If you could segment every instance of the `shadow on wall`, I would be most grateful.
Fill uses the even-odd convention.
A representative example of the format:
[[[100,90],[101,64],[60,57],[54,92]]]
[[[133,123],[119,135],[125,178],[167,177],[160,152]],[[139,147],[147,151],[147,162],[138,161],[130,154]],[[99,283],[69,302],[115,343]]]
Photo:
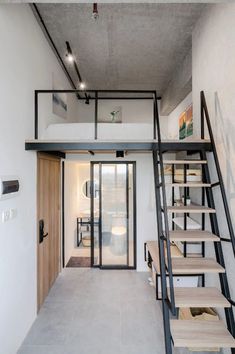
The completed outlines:
[[[226,192],[231,214],[232,216],[232,220],[235,220],[235,210],[234,206],[235,192],[235,172],[234,168],[235,162],[235,138],[234,140],[235,132],[235,126],[227,116],[222,112],[226,112],[219,98],[218,92],[215,92],[214,96],[215,110],[215,125],[214,130],[216,145],[220,163],[222,173],[225,185]],[[233,221],[233,227],[235,227],[235,223]]]

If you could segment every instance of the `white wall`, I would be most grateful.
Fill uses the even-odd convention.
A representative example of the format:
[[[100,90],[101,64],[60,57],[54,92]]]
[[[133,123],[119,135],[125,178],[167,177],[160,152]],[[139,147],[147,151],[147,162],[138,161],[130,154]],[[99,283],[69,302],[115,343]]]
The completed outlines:
[[[235,147],[234,143],[235,129],[234,117],[235,111],[235,77],[234,73],[235,63],[235,4],[217,4],[205,11],[195,28],[193,34],[193,93],[194,115],[199,118],[200,116],[200,91],[205,89],[206,98],[217,148],[229,204],[231,212],[233,224],[235,227],[235,197],[234,193],[235,187],[235,173],[234,169],[235,157]],[[230,244],[223,243],[223,244],[233,300],[235,297],[235,288],[234,257],[232,253]],[[222,202],[217,195],[216,202],[216,207],[219,213],[219,223],[223,236],[227,236],[227,229],[224,215],[222,211]],[[199,133],[200,120],[197,118],[197,129]],[[213,172],[212,180],[217,180]]]
[[[147,266],[144,260],[143,252],[144,246],[144,242],[148,240],[153,240],[157,238],[157,232],[156,215],[155,202],[154,187],[153,170],[152,155],[149,153],[141,153],[137,154],[128,154],[122,161],[136,161],[136,174],[137,220],[137,271],[143,271],[147,270]],[[103,154],[99,155],[97,154],[92,158],[88,155],[67,154],[67,160],[80,162],[89,161],[120,161],[120,159],[116,159],[115,154]]]
[[[182,112],[184,112],[186,108],[192,104],[192,93],[189,93],[186,97],[169,115],[167,119],[168,124],[167,131],[168,131],[167,136],[170,139],[178,140],[179,138],[179,118]]]
[[[0,68],[0,100],[1,114],[0,119],[1,123],[0,134],[0,175],[17,175],[20,180],[20,194],[14,198],[0,201],[0,213],[11,208],[17,208],[17,217],[4,224],[0,223],[0,287],[1,291],[0,312],[0,352],[6,354],[15,354],[36,316],[36,197],[36,153],[24,151],[24,142],[26,138],[32,138],[34,129],[33,125],[34,119],[34,88],[50,88],[52,73],[58,75],[63,82],[67,83],[61,69],[28,5],[0,5],[0,41],[1,45]]]

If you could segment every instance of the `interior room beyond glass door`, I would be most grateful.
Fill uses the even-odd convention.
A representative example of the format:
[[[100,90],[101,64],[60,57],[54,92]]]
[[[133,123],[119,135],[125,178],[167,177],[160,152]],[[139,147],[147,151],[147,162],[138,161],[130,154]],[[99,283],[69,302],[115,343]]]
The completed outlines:
[[[93,202],[94,226],[93,230],[94,240],[94,264],[101,267],[122,268],[135,268],[135,235],[134,218],[135,214],[134,187],[134,163],[103,163],[93,164],[93,170],[94,182],[98,180],[99,191],[93,194]],[[95,225],[96,215],[99,215],[98,220],[99,225],[98,230],[98,238],[95,231]]]

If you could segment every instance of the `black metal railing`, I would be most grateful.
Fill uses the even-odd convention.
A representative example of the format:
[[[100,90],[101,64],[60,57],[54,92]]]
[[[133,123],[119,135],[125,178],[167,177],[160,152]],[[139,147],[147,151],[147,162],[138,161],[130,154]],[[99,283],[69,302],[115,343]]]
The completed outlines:
[[[87,102],[94,100],[95,101],[94,120],[94,139],[97,140],[98,138],[98,115],[99,101],[102,100],[147,100],[149,99],[153,101],[153,112],[155,112],[155,107],[157,107],[157,100],[161,100],[161,97],[157,97],[156,92],[152,90],[92,90],[94,89],[86,90],[81,90],[71,89],[69,90],[35,90],[34,97],[34,108],[35,112],[34,127],[34,138],[35,140],[39,139],[39,95],[44,94],[62,93],[66,93],[75,94],[78,100],[84,100]],[[153,139],[156,139],[157,135],[156,128],[156,117],[153,113]],[[124,96],[125,94],[130,96]],[[115,95],[119,94],[119,96]]]
[[[227,222],[230,238],[232,245],[234,255],[235,257],[235,237],[230,213],[226,195],[223,179],[220,167],[217,151],[215,142],[211,125],[210,120],[209,114],[205,97],[204,91],[201,91],[200,95],[201,103],[201,139],[205,139],[205,121],[207,122],[206,123],[212,148],[216,170],[218,178],[218,182],[214,183],[214,186],[219,186],[221,191],[222,198]]]
[[[208,110],[204,92],[201,90],[200,100],[201,98],[201,138],[204,139],[205,137],[205,119],[206,121],[207,127],[212,148],[212,151],[218,179],[218,182],[213,185],[221,187],[220,188],[227,224],[230,238],[225,239],[220,236],[220,232],[219,225],[216,214],[210,215],[210,220],[212,232],[219,237],[221,242],[218,242],[214,243],[215,254],[217,262],[224,268],[226,268],[226,266],[221,243],[230,241],[231,242],[234,255],[235,257],[235,240],[233,227],[230,213],[227,200],[223,179],[221,171],[215,142],[212,129]],[[229,286],[226,272],[219,275],[220,280],[221,292],[228,300],[232,304],[235,302],[231,299]],[[233,311],[231,307],[229,308],[225,308],[225,315],[228,329],[235,338],[235,324]],[[215,203],[213,193],[213,187],[206,190],[208,206],[215,209]],[[209,168],[207,164],[203,168],[203,173],[207,183],[211,183],[210,177]],[[207,159],[206,153],[207,152],[203,151],[200,153],[201,159]],[[232,354],[235,354],[235,348],[231,349]]]

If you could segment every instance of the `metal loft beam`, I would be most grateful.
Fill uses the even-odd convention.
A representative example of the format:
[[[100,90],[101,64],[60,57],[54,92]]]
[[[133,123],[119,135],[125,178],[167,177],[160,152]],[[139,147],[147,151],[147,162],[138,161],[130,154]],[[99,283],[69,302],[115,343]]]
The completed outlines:
[[[50,142],[35,140],[31,141],[26,141],[25,146],[25,150],[40,151],[92,151],[115,151],[119,150],[128,151],[151,151],[152,153],[153,148],[158,149],[158,143],[153,141],[141,142],[101,142],[97,141],[91,142]],[[200,149],[206,151],[211,151],[211,142],[186,142],[182,143],[172,142],[165,142],[163,140],[161,144],[163,151],[183,151],[188,150],[193,151],[197,151]]]

